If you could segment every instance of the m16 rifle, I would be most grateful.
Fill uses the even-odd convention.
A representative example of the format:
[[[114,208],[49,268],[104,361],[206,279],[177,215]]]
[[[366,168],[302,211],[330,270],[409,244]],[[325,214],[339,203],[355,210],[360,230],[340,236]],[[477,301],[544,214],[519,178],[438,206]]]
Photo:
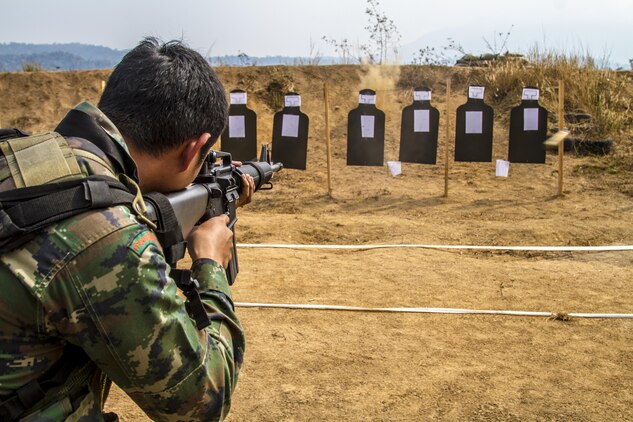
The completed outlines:
[[[228,227],[234,232],[237,219],[236,212],[236,206],[242,187],[241,174],[248,174],[254,179],[255,191],[272,189],[271,180],[274,174],[283,168],[283,163],[271,163],[268,145],[263,145],[259,161],[245,162],[240,166],[233,165],[230,153],[218,151],[213,151],[206,157],[199,174],[191,185],[183,190],[164,195],[171,206],[181,230],[182,238],[186,239],[195,226],[211,218],[224,214],[229,217]],[[147,205],[146,215],[152,222],[156,223],[165,219],[166,215],[158,215],[164,207],[160,203],[156,204],[151,194],[145,197]],[[228,283],[232,285],[239,271],[236,247],[236,237],[233,235],[233,250],[232,259],[226,269]],[[175,262],[184,256],[184,248],[180,248],[176,258],[168,259],[168,263],[173,266]]]

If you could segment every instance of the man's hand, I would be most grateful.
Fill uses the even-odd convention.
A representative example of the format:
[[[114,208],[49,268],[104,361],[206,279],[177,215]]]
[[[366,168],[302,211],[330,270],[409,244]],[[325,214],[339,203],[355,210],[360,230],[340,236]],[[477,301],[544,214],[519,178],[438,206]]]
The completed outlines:
[[[233,233],[227,226],[229,219],[227,215],[221,215],[210,219],[203,223],[195,227],[187,239],[187,247],[192,260],[204,258],[212,259],[226,268],[232,257],[232,244]]]
[[[255,189],[254,181],[251,175],[242,174],[241,178],[243,187],[238,200],[235,207],[240,207],[245,205],[251,202]],[[243,162],[237,161],[233,161],[232,164],[237,167],[241,166]]]

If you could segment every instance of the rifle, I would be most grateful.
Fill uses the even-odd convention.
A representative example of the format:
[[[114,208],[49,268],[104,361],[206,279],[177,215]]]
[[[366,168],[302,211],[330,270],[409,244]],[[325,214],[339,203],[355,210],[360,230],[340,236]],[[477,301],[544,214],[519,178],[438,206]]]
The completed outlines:
[[[228,227],[233,231],[233,251],[232,258],[226,270],[227,280],[231,286],[234,282],[239,270],[236,246],[235,225],[237,220],[236,211],[236,204],[242,189],[242,174],[250,175],[254,179],[255,191],[262,190],[270,190],[273,186],[271,180],[274,174],[283,168],[283,163],[271,163],[268,145],[262,145],[259,161],[244,162],[240,167],[233,165],[231,155],[225,152],[213,151],[206,157],[199,174],[191,185],[183,190],[164,195],[174,212],[176,220],[180,227],[183,240],[187,237],[195,226],[211,218],[224,214],[229,217]],[[150,196],[150,201],[146,202],[147,209],[145,214],[154,223],[159,222],[160,206],[156,207]],[[176,257],[175,261],[181,259],[184,254],[184,248],[180,257]],[[168,262],[174,267],[176,262]]]

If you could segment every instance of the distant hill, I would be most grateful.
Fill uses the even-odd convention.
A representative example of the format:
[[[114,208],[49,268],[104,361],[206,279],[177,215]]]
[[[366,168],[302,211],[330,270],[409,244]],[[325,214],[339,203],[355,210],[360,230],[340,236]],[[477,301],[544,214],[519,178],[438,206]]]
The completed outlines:
[[[58,44],[41,44],[9,43],[0,45],[0,71],[21,71],[24,65],[37,65],[46,70],[76,70],[110,68],[117,64],[126,52],[125,50],[117,50],[106,47],[76,43]]]
[[[341,59],[335,57],[325,56],[317,58],[313,58],[296,56],[278,56],[252,57],[244,54],[236,55],[215,56],[206,58],[212,66],[261,66],[284,65],[294,66],[301,65],[327,65],[340,64]]]
[[[0,72],[9,72],[22,71],[25,66],[37,66],[44,70],[80,70],[112,68],[120,61],[127,51],[112,49],[107,47],[76,43],[52,44],[0,43]],[[326,65],[338,63],[339,59],[332,57],[320,57],[319,59],[303,57],[272,56],[268,57],[251,57],[244,54],[211,57],[207,59],[212,66],[257,66],[280,65],[302,65],[315,64]]]

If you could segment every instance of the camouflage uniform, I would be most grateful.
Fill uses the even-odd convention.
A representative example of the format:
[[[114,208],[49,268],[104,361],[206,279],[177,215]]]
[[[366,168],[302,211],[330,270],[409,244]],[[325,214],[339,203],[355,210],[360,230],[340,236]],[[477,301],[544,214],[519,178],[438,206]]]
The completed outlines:
[[[84,365],[79,363],[64,385],[49,392],[31,419],[48,421],[103,420],[102,409],[111,380],[124,390],[152,419],[163,421],[192,420],[222,420],[229,410],[231,395],[235,388],[245,346],[243,331],[235,314],[229,287],[222,267],[208,259],[196,260],[192,266],[192,276],[198,280],[204,304],[215,321],[204,330],[198,330],[186,312],[155,234],[126,207],[118,206],[102,210],[88,212],[48,227],[42,233],[19,248],[0,256],[0,397],[8,395],[26,383],[39,377],[59,359],[77,359],[72,349],[76,345],[89,357]],[[114,175],[107,157],[84,139],[68,138],[82,173]],[[91,116],[127,154],[127,150],[120,134],[104,114],[87,102],[75,108]],[[12,189],[15,185],[11,176],[0,182],[0,190]],[[81,157],[81,149],[98,153],[102,160]],[[0,174],[6,165],[3,157],[0,161]]]

